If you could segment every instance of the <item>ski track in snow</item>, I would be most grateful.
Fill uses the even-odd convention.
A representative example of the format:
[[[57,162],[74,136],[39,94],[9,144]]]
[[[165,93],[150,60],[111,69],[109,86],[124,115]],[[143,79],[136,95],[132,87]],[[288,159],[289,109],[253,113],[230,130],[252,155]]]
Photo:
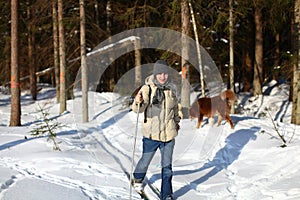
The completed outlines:
[[[76,179],[63,176],[59,176],[45,171],[36,169],[32,164],[16,160],[9,158],[1,158],[0,161],[2,167],[7,167],[19,173],[15,175],[12,175],[10,179],[6,180],[1,186],[0,194],[6,190],[14,184],[19,180],[26,178],[31,178],[38,179],[65,187],[73,189],[80,189],[88,198],[93,200],[104,199],[117,199],[129,193],[123,188],[118,187],[100,186],[92,185],[88,183],[81,180]],[[77,172],[87,175],[94,176],[95,174],[99,174],[103,173],[96,168],[95,168],[89,163],[79,162],[75,160],[67,159],[63,159],[53,158],[53,160],[48,160],[52,163],[65,163],[60,167],[63,168],[76,169]],[[112,173],[111,176],[120,177],[120,174]],[[88,168],[90,171],[85,170]],[[90,167],[86,167],[87,164]],[[30,166],[32,167],[25,167]]]

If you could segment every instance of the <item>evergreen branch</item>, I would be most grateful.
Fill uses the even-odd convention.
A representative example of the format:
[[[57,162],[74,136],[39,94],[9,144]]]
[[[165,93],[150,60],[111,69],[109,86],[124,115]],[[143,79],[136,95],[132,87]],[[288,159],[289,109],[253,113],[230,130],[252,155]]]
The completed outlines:
[[[34,129],[30,131],[32,136],[48,135],[47,141],[52,140],[53,144],[53,149],[61,151],[55,139],[56,139],[56,130],[62,127],[61,123],[57,122],[53,123],[53,120],[55,120],[47,117],[50,115],[49,111],[43,108],[39,105],[39,110],[41,113],[41,122],[36,125],[38,125],[37,128]]]

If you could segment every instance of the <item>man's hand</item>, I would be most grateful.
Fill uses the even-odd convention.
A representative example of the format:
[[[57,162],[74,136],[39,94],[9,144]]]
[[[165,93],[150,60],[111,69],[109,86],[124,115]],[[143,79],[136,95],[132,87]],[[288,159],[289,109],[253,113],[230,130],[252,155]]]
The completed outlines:
[[[135,102],[138,104],[142,103],[143,101],[143,96],[141,91],[139,91],[135,98]]]

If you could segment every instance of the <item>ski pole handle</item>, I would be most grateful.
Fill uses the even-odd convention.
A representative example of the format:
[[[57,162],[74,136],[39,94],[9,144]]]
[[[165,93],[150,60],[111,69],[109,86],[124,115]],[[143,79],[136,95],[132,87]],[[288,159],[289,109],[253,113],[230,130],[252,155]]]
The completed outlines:
[[[139,91],[135,98],[136,103],[139,104],[143,102],[143,98],[142,91]]]

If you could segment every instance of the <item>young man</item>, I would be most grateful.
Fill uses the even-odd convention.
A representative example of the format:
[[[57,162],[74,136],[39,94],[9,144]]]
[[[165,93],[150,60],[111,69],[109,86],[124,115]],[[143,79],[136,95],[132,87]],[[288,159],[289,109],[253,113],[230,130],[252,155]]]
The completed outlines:
[[[144,112],[144,121],[142,125],[143,140],[143,151],[142,156],[138,162],[133,174],[134,179],[132,184],[137,191],[143,191],[142,183],[150,163],[157,149],[159,149],[161,154],[161,176],[162,180],[161,189],[161,200],[173,200],[172,178],[173,173],[172,168],[172,159],[175,142],[175,138],[178,134],[180,118],[178,114],[178,100],[176,96],[177,91],[175,85],[171,83],[171,79],[169,76],[169,68],[164,60],[159,60],[154,64],[153,75],[147,77],[145,81],[146,85],[142,87],[136,96],[132,106],[134,112],[138,112],[138,106],[140,107],[139,111],[140,113]]]

